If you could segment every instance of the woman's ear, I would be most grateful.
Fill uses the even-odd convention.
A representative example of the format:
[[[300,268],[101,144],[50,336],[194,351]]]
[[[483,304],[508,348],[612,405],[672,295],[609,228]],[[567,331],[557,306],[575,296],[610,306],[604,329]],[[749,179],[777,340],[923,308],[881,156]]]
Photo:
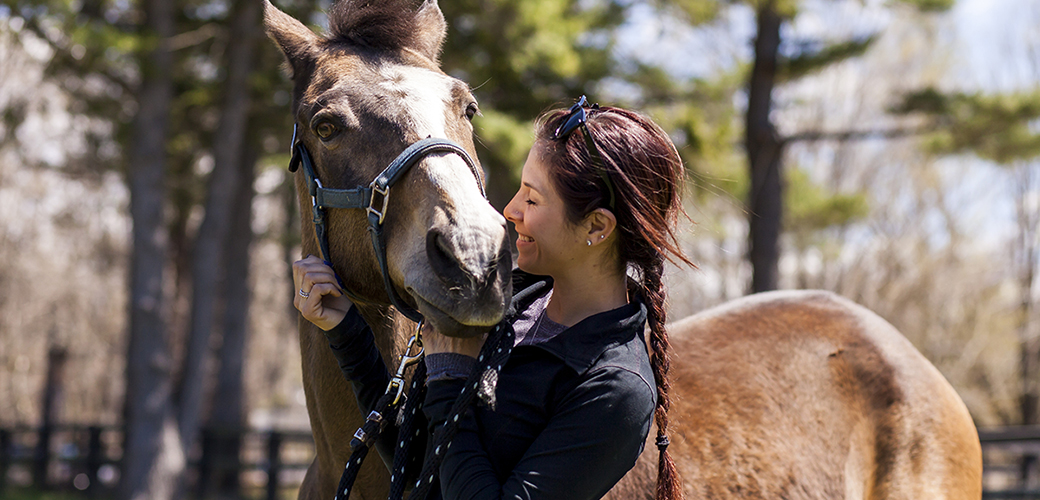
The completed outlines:
[[[585,217],[584,226],[587,231],[587,239],[594,245],[601,243],[610,237],[616,228],[617,224],[617,220],[613,212],[604,208],[597,208],[591,212]]]

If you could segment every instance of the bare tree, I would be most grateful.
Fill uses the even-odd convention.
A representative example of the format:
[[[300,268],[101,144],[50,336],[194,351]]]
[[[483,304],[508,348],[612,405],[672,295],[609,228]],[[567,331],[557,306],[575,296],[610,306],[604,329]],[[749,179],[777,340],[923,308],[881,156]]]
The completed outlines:
[[[747,87],[748,101],[745,119],[745,146],[749,170],[748,215],[749,219],[748,254],[753,270],[750,289],[752,293],[776,289],[778,285],[779,244],[784,210],[782,165],[785,145],[792,139],[783,137],[775,126],[772,115],[774,110],[773,92],[778,83],[816,71],[833,63],[862,53],[874,42],[873,38],[846,41],[830,44],[819,50],[810,50],[792,57],[781,57],[781,28],[784,22],[793,18],[796,12],[796,3],[773,0],[748,1],[755,8],[757,33],[754,42],[754,60]],[[924,10],[941,10],[950,7],[951,1],[901,0]],[[846,138],[873,137],[877,132],[838,132]],[[801,134],[799,140],[826,138],[833,134]]]
[[[242,181],[240,173],[250,110],[249,80],[257,47],[261,5],[257,1],[239,0],[234,5],[227,49],[228,72],[224,85],[220,120],[214,136],[214,168],[210,175],[205,211],[205,218],[198,232],[193,257],[191,316],[185,359],[178,394],[178,423],[184,449],[188,449],[198,433],[206,388],[204,383],[210,376],[206,361],[211,358],[210,339],[215,323],[215,308],[218,298],[218,286],[223,270],[226,235],[230,229],[236,196]]]
[[[142,79],[137,94],[138,110],[134,120],[128,158],[133,228],[133,245],[130,278],[130,327],[127,357],[127,385],[125,403],[126,432],[119,498],[127,500],[145,499],[165,500],[173,497],[178,479],[185,463],[171,403],[170,370],[172,362],[166,338],[166,324],[163,317],[165,307],[163,275],[167,258],[167,240],[163,215],[165,199],[164,171],[166,167],[166,143],[169,127],[169,111],[173,96],[173,51],[168,42],[175,32],[174,3],[166,0],[147,0],[143,3],[145,20],[141,27],[148,38],[157,42],[141,56]]]

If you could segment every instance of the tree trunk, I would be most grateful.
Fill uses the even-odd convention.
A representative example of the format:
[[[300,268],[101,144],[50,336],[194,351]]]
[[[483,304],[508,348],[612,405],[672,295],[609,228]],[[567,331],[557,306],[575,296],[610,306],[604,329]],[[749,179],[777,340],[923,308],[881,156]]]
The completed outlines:
[[[255,192],[252,185],[255,179],[254,169],[257,156],[255,150],[244,153],[240,168],[240,181],[236,190],[230,230],[227,234],[225,265],[226,270],[223,339],[218,355],[219,369],[209,426],[216,434],[214,461],[219,464],[231,464],[227,467],[219,467],[214,471],[211,491],[215,491],[219,498],[240,498],[239,472],[237,466],[241,449],[240,433],[246,423],[244,392],[244,361],[249,331],[249,308],[251,297],[249,285],[250,250],[253,237],[251,222],[251,207]]]
[[[214,139],[214,169],[210,175],[204,219],[198,233],[193,258],[193,286],[190,327],[178,398],[178,420],[181,437],[185,449],[189,449],[198,432],[206,381],[210,373],[207,361],[211,356],[210,344],[211,332],[215,322],[214,306],[218,300],[217,287],[221,277],[225,237],[229,227],[235,197],[234,193],[240,181],[239,170],[250,110],[249,83],[257,41],[257,28],[260,24],[260,3],[252,1],[238,0],[231,14],[231,26],[227,51],[227,76],[224,83],[224,96],[220,119]]]
[[[163,311],[165,307],[163,277],[168,242],[164,227],[163,212],[165,197],[164,173],[170,108],[173,90],[172,77],[173,54],[166,41],[174,34],[174,4],[166,0],[146,0],[144,6],[146,32],[157,41],[153,49],[141,57],[142,79],[137,97],[138,111],[132,124],[130,147],[128,154],[133,246],[130,275],[130,315],[124,415],[126,429],[122,470],[118,498],[126,500],[146,499],[165,500],[171,497],[176,478],[183,471],[183,457],[177,449],[168,449],[170,426],[170,359]]]
[[[777,289],[778,283],[779,237],[781,232],[782,210],[782,186],[781,165],[782,143],[770,116],[772,108],[772,93],[775,83],[780,35],[781,19],[772,2],[766,2],[757,11],[757,34],[755,42],[755,59],[748,89],[748,105],[746,117],[746,145],[751,183],[748,196],[749,238],[749,259],[753,268],[751,293]]]

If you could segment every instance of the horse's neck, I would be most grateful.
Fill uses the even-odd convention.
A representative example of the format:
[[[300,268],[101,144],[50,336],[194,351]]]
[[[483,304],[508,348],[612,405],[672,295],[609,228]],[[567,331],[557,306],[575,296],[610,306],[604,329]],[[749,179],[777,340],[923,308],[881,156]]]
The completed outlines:
[[[364,423],[366,414],[359,409],[349,384],[342,373],[323,334],[311,323],[301,319],[300,327],[301,352],[303,359],[303,384],[307,397],[308,413],[315,442],[317,472],[301,489],[301,498],[325,498],[324,493],[334,491],[342,469],[352,452],[349,444],[354,433]],[[359,308],[362,315],[371,326],[375,337],[375,342],[388,366],[392,366],[392,362],[398,349],[395,333],[398,323],[408,323],[386,308]],[[389,473],[379,460],[369,460],[363,467],[363,471],[354,489],[366,498],[386,497],[386,487],[389,483]],[[322,491],[322,495],[314,495],[304,491]],[[308,478],[313,476],[309,470]]]
[[[360,313],[371,328],[375,338],[375,342],[389,370],[393,372],[396,368],[395,360],[401,355],[408,339],[413,332],[407,330],[414,328],[413,324],[392,308],[380,306],[357,306]]]

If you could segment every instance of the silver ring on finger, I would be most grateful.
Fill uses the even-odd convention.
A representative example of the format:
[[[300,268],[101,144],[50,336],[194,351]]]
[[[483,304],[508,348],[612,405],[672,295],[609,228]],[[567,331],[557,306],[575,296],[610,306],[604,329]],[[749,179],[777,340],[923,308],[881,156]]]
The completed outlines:
[[[301,287],[298,292],[300,296],[304,298],[308,298],[309,296],[309,292],[305,292]]]

